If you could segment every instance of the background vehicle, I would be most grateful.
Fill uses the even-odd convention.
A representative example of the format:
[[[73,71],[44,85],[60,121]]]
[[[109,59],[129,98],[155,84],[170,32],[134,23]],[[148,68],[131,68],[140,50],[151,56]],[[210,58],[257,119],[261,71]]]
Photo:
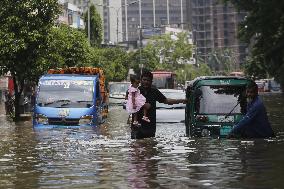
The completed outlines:
[[[108,86],[109,92],[109,104],[112,104],[123,105],[123,104],[125,100],[126,92],[131,83],[129,82],[109,82]]]
[[[94,126],[105,121],[108,111],[108,99],[105,87],[105,80],[102,69],[96,68],[83,67],[81,68],[70,68],[55,70],[49,70],[48,74],[45,75],[40,78],[37,92],[33,118],[33,124],[35,127],[62,126]]]
[[[201,137],[202,136],[212,136],[225,137],[230,131],[233,125],[240,121],[246,111],[246,101],[245,94],[246,86],[251,80],[241,77],[227,76],[229,77],[221,76],[215,76],[211,77],[201,77],[197,78],[191,82],[187,88],[186,93],[186,98],[188,99],[188,103],[186,107],[186,116],[185,120],[186,130],[186,135]]]
[[[232,76],[236,76],[243,77],[246,75],[242,72],[232,72],[228,75]]]
[[[162,103],[157,102],[156,105],[156,122],[159,123],[159,122],[164,123],[173,123],[184,122],[185,120],[185,109],[186,105],[181,103],[179,104],[169,105]],[[181,90],[171,89],[159,89],[167,98],[178,99],[185,99],[185,91]]]
[[[281,87],[279,83],[277,82],[272,78],[273,79],[263,79],[263,80],[265,83],[264,91],[267,92],[281,92]]]
[[[153,75],[153,85],[160,89],[175,89],[177,84],[176,79],[176,74],[172,72],[166,71],[154,71],[150,73],[154,74]]]
[[[280,84],[273,79],[269,79],[268,81],[269,91],[274,92],[281,92],[281,88]]]
[[[258,92],[265,92],[265,88],[268,88],[264,85],[266,85],[266,82],[263,80],[256,80],[255,83],[257,84],[258,88]]]

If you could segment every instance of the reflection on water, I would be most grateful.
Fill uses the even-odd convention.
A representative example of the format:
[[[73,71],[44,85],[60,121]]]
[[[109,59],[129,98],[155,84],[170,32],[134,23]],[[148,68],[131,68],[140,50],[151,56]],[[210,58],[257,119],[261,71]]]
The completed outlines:
[[[111,107],[107,123],[96,128],[64,129],[49,129],[33,130],[30,122],[24,122],[17,124],[8,121],[0,109],[1,140],[0,145],[0,188],[126,188],[265,188],[283,188],[284,152],[284,135],[283,124],[284,100],[282,96],[278,94],[262,96],[268,109],[270,121],[277,135],[276,139],[256,140],[197,139],[185,137],[185,128],[183,124],[164,124],[157,125],[156,138],[137,140],[130,140],[130,128],[126,123],[127,113],[119,107]]]

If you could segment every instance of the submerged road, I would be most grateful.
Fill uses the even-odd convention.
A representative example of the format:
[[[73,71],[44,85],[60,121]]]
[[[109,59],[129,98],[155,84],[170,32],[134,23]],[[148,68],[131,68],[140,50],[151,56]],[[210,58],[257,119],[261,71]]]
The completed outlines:
[[[274,140],[242,140],[210,139],[206,138],[200,139],[185,137],[185,128],[183,124],[158,124],[155,138],[136,140],[130,140],[130,127],[126,124],[127,114],[121,107],[116,106],[110,107],[108,122],[96,128],[66,129],[51,129],[33,130],[32,126],[30,121],[18,123],[10,122],[3,113],[3,103],[0,108],[0,188],[82,188],[119,188],[123,189],[130,188],[211,188],[264,188],[284,188],[283,178],[284,160],[284,97],[280,94],[266,94],[261,96],[265,102],[273,128],[277,136]]]

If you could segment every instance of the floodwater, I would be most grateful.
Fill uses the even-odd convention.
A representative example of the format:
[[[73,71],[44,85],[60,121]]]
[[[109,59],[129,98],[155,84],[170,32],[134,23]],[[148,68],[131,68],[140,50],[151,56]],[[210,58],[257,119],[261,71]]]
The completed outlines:
[[[120,107],[111,107],[107,123],[96,128],[64,129],[49,129],[33,130],[30,121],[15,124],[11,122],[3,115],[3,106],[0,112],[0,134],[1,138],[0,145],[0,188],[31,188],[85,188],[121,189],[134,188],[174,188],[178,189],[193,188],[249,188],[259,188],[263,189],[276,188],[284,188],[284,116],[284,97],[278,93],[262,95],[269,113],[269,117],[277,137],[273,139],[247,140],[211,139],[207,138],[199,139],[185,137],[185,128],[183,124],[158,124],[155,138],[136,140],[130,140],[130,129],[126,123],[127,113]]]

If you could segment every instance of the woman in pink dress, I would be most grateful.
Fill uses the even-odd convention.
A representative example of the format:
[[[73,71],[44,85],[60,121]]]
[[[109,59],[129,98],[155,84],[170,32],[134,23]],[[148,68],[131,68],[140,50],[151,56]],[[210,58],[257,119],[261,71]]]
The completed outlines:
[[[138,87],[140,83],[140,79],[135,75],[130,78],[131,82],[131,84],[128,89],[127,98],[126,109],[128,113],[132,114],[133,118],[133,125],[139,126],[139,122],[137,120],[137,113],[142,107],[143,109],[144,116],[141,118],[145,121],[150,122],[149,118],[147,117],[147,113],[150,108],[150,104],[148,103],[146,103],[146,98],[141,94],[139,89],[138,88]]]

